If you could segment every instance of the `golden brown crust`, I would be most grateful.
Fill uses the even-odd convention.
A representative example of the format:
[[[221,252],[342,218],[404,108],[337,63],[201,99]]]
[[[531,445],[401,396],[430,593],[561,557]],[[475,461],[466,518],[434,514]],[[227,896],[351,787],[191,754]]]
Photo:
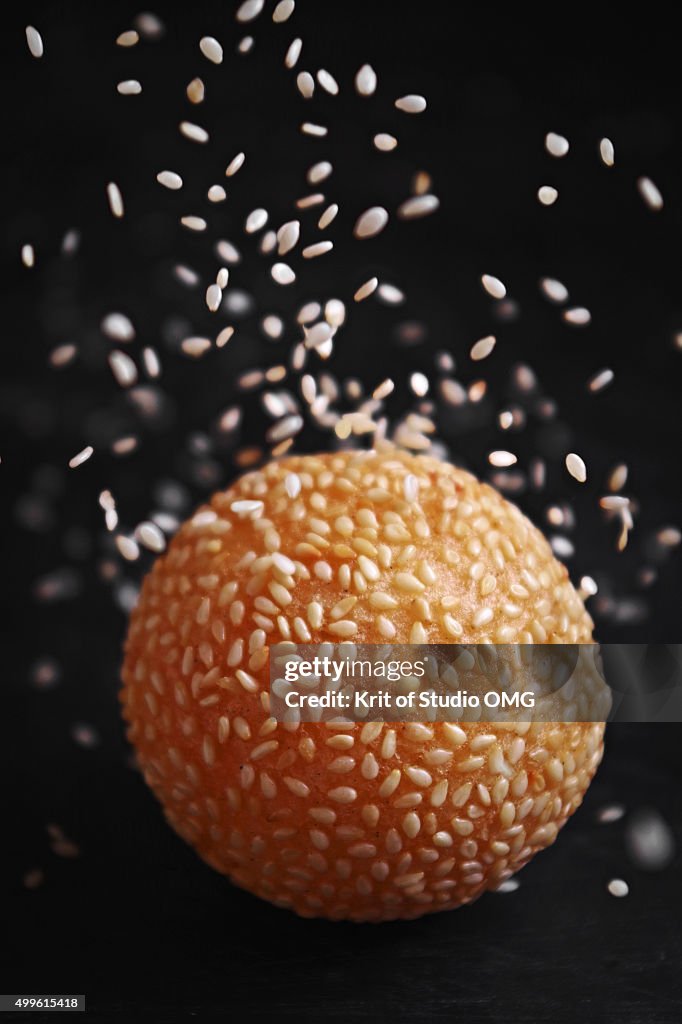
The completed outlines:
[[[433,458],[394,452],[289,457],[246,475],[188,520],[146,579],[125,647],[123,705],[141,766],[174,828],[212,865],[255,893],[304,914],[370,920],[412,916],[465,903],[502,881],[548,843],[579,804],[602,755],[602,724],[354,725],[343,730],[311,724],[289,729],[268,716],[268,644],[285,639],[316,643],[328,640],[411,642],[590,643],[593,625],[570,581],[540,532],[511,504],[469,474]]]

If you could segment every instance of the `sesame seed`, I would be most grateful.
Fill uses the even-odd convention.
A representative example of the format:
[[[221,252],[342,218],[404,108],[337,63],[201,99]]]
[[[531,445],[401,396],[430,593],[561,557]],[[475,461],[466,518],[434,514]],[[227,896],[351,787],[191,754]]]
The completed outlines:
[[[211,62],[217,65],[221,64],[223,60],[223,49],[219,42],[213,37],[205,36],[201,38],[199,45],[200,50],[204,57]]]
[[[376,289],[379,283],[377,277],[371,278],[358,288],[354,295],[354,301],[359,302],[370,296]]]
[[[591,377],[588,382],[588,389],[594,393],[598,392],[606,388],[614,380],[614,373],[610,368],[605,368]]]
[[[142,84],[137,80],[132,79],[120,81],[117,85],[117,92],[121,95],[139,95],[142,91]]]
[[[194,104],[199,104],[203,102],[205,97],[205,87],[201,78],[196,77],[188,83],[186,90],[186,94],[190,102]]]
[[[291,267],[284,263],[278,262],[273,265],[271,269],[271,276],[276,283],[284,286],[292,284],[296,280],[296,276]]]
[[[295,0],[279,0],[273,12],[272,19],[274,23],[279,24],[286,22],[290,18],[294,11],[295,7]]]
[[[558,198],[558,190],[552,186],[544,185],[539,188],[537,194],[538,199],[541,205],[548,206],[553,205]]]
[[[545,137],[545,148],[549,154],[557,158],[562,158],[569,152],[569,143],[566,138],[553,132],[549,132]]]
[[[231,160],[226,169],[225,174],[228,177],[235,175],[245,162],[245,154],[241,151]]]
[[[116,218],[122,218],[124,214],[124,208],[123,199],[119,188],[114,182],[110,182],[106,187],[108,201],[111,213]]]
[[[339,91],[339,87],[334,77],[326,69],[321,69],[317,71],[317,80],[320,86],[331,95],[338,95]]]
[[[94,448],[91,446],[87,446],[71,458],[68,464],[70,469],[75,469],[90,459],[94,452]]]
[[[313,98],[315,87],[315,82],[311,74],[306,71],[301,71],[297,76],[296,81],[297,87],[303,98],[308,99]]]
[[[403,202],[398,209],[398,216],[402,219],[408,220],[422,217],[430,214],[436,211],[440,205],[440,201],[435,195],[423,194],[409,199]]]
[[[166,170],[158,173],[156,179],[161,185],[170,190],[177,190],[181,189],[183,185],[183,181],[180,175],[174,172]]]
[[[332,242],[328,240],[325,240],[306,247],[302,250],[302,255],[304,259],[311,259],[323,255],[332,250],[333,246]]]
[[[237,21],[241,23],[246,23],[251,21],[258,17],[264,8],[264,0],[245,0],[239,7],[235,16]]]
[[[368,64],[363,64],[355,75],[355,88],[358,94],[365,97],[373,95],[377,87],[377,76],[373,68]]]
[[[647,206],[655,212],[663,208],[663,198],[658,188],[650,178],[646,177],[641,177],[637,179],[637,187],[642,198]]]
[[[388,133],[378,133],[374,135],[373,141],[375,148],[382,152],[389,152],[394,150],[398,145],[398,140],[392,135]]]
[[[602,162],[608,167],[614,166],[615,160],[615,153],[614,146],[611,140],[607,138],[602,138],[599,144],[599,151]]]
[[[489,453],[488,458],[491,465],[500,468],[505,468],[516,464],[517,458],[513,453],[503,450],[497,450]]]
[[[305,122],[301,124],[301,133],[315,137],[323,137],[327,135],[328,129],[324,126],[310,122]]]
[[[302,50],[302,40],[299,38],[295,38],[290,45],[285,56],[285,66],[289,69],[294,68],[298,61]]]
[[[575,326],[583,326],[588,325],[591,321],[591,313],[586,307],[574,307],[563,312],[563,319],[568,323]]]
[[[415,94],[409,94],[399,98],[395,102],[395,107],[399,110],[411,114],[415,114],[423,112],[426,108],[427,104],[426,100],[423,96]]]
[[[495,299],[503,299],[506,295],[506,287],[497,277],[485,274],[481,278],[481,282],[485,291]]]
[[[116,40],[116,45],[124,48],[128,48],[136,45],[139,40],[139,34],[134,30],[127,30],[120,34],[119,35]]]
[[[609,880],[607,887],[608,890],[611,895],[617,898],[623,898],[629,894],[629,886],[623,879],[614,879]]]
[[[477,341],[472,347],[470,351],[470,358],[474,361],[480,361],[488,357],[494,349],[496,344],[496,340],[495,336],[489,335]]]
[[[192,141],[202,144],[209,142],[209,135],[207,131],[200,126],[188,121],[182,121],[179,126],[181,134]]]
[[[541,288],[546,297],[551,301],[560,304],[564,303],[568,299],[569,295],[568,291],[564,285],[558,280],[550,278],[543,278],[540,283]]]
[[[354,227],[354,234],[356,238],[361,239],[373,237],[377,235],[384,229],[388,222],[389,216],[387,211],[382,207],[372,207],[363,212],[357,220]]]
[[[587,476],[587,471],[585,463],[581,457],[574,453],[569,453],[566,457],[565,461],[566,469],[573,478],[580,483],[586,482]]]
[[[322,214],[318,222],[318,228],[322,230],[326,229],[335,219],[339,211],[339,206],[336,204],[330,204]]]
[[[37,29],[30,25],[25,28],[26,39],[29,51],[32,56],[37,59],[43,58],[44,50],[44,46],[41,34]]]

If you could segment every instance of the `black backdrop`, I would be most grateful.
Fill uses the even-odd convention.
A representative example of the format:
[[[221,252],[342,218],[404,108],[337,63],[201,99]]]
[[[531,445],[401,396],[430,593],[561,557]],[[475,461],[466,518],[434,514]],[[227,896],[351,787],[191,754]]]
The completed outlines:
[[[173,1020],[217,1010],[247,1019],[432,1020],[613,1020],[665,1022],[679,1020],[679,873],[644,876],[627,863],[620,825],[596,826],[593,812],[607,800],[657,807],[680,832],[678,727],[612,727],[606,762],[581,812],[556,846],[523,873],[518,893],[486,897],[471,909],[407,924],[366,928],[302,922],[233,890],[173,837],[129,761],[117,712],[117,675],[124,616],[95,572],[105,548],[96,493],[111,485],[131,524],[149,512],[159,480],[181,479],[190,505],[234,474],[234,449],[207,429],[218,412],[235,401],[235,373],[277,356],[247,317],[240,342],[195,367],[164,343],[178,317],[200,334],[211,318],[171,277],[177,258],[206,275],[216,272],[206,244],[176,226],[179,214],[208,212],[233,239],[245,214],[260,203],[285,220],[276,197],[304,194],[304,169],[316,159],[331,158],[341,207],[331,262],[310,269],[310,291],[332,278],[345,295],[374,272],[405,289],[409,301],[399,311],[368,304],[350,322],[333,367],[373,385],[390,371],[400,383],[411,369],[430,371],[435,350],[451,350],[462,366],[471,341],[494,329],[501,339],[489,379],[502,395],[510,366],[528,361],[560,408],[555,426],[513,437],[515,452],[580,450],[596,477],[623,459],[641,505],[632,547],[616,557],[613,530],[594,512],[596,490],[583,494],[559,471],[550,482],[554,498],[575,501],[581,535],[570,571],[592,574],[625,611],[596,617],[601,640],[676,641],[679,629],[679,559],[662,563],[658,584],[643,590],[636,572],[651,559],[650,531],[679,519],[679,353],[670,340],[682,323],[679,294],[681,136],[675,38],[661,21],[599,25],[573,15],[559,25],[485,9],[454,18],[452,4],[298,2],[294,19],[285,27],[254,23],[255,53],[235,60],[232,4],[156,5],[166,25],[165,40],[121,52],[112,42],[137,12],[132,5],[18,4],[5,14],[1,45],[5,125],[4,321],[1,377],[4,645],[2,740],[3,906],[8,955],[0,963],[0,989],[86,992],[99,1020],[145,1012],[151,1019]],[[161,349],[167,398],[160,423],[148,425],[113,390],[98,321],[113,308],[129,312],[143,341]],[[428,168],[443,205],[437,217],[389,229],[367,252],[345,242],[355,213],[376,201],[394,207],[404,196],[413,170]],[[340,98],[303,105],[280,61],[291,37],[304,38],[303,68],[329,67],[344,85]],[[493,432],[472,421],[445,423],[443,433],[453,456],[481,472]],[[542,275],[560,278],[594,317],[587,331],[566,326],[536,288]],[[285,301],[247,245],[238,278],[268,310],[285,311]],[[477,280],[483,271],[501,276],[521,311],[517,320],[499,325]],[[242,147],[250,159],[224,208],[212,211],[201,197]],[[65,565],[73,572],[74,596],[46,606],[35,602],[35,581]],[[367,59],[379,73],[380,92],[365,106],[351,95],[350,76]],[[61,684],[44,692],[30,686],[31,665],[48,654],[61,664]],[[211,127],[213,142],[206,150],[180,139],[175,127],[182,116]],[[401,118],[390,106],[394,95],[423,92],[430,104],[422,118]],[[49,350],[66,340],[79,343],[80,361],[58,374],[45,364]],[[57,822],[82,850],[77,859],[54,856],[44,827]],[[223,39],[229,59],[221,70],[206,65],[196,46],[204,33]],[[659,215],[645,208],[633,184],[640,174],[651,175],[666,199]],[[125,461],[98,452],[127,431],[142,434],[140,451]],[[153,181],[163,166],[182,171],[188,182],[181,204]],[[606,364],[617,372],[614,386],[598,398],[585,397],[584,381]],[[99,455],[74,474],[52,473],[92,437]],[[306,116],[333,126],[325,143],[301,140],[293,128]],[[108,180],[121,184],[128,213],[114,225],[103,195]],[[184,85],[196,73],[206,78],[209,96],[203,110],[183,102]],[[562,132],[572,141],[568,158],[552,161],[541,144],[547,130]],[[25,23],[37,24],[46,40],[46,58],[32,62],[22,36]],[[404,320],[423,323],[427,340],[416,348],[396,344],[396,330]],[[402,144],[390,158],[371,153],[370,135],[394,130]],[[69,261],[58,256],[61,237],[72,226],[82,230],[81,251]],[[251,401],[238,444],[259,439],[262,415]],[[603,134],[616,142],[616,168],[603,168],[595,150]],[[24,498],[42,494],[40,528],[27,529]],[[71,735],[79,721],[94,727],[100,743],[86,750]],[[615,901],[604,889],[612,875],[628,877],[631,896]],[[145,87],[141,97],[117,97],[115,82],[137,76]],[[560,188],[556,207],[541,209],[534,192],[545,182]],[[38,266],[29,272],[18,261],[19,248],[28,239],[36,243]],[[540,522],[547,496],[526,494],[521,505]],[[21,877],[35,866],[45,871],[44,885],[27,892]],[[327,440],[310,429],[300,447],[317,448]],[[186,439],[207,430],[208,453]]]

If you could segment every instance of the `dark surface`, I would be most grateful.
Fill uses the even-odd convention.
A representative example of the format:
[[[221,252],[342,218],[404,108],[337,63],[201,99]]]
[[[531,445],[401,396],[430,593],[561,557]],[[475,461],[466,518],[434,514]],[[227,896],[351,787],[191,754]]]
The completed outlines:
[[[5,13],[0,49],[6,119],[3,348],[0,390],[4,627],[0,736],[2,925],[8,948],[0,961],[0,989],[85,992],[92,1019],[197,1019],[386,1021],[597,1022],[676,1024],[682,1016],[679,860],[662,874],[641,874],[626,860],[622,823],[597,826],[593,812],[608,801],[659,809],[680,836],[680,734],[678,726],[612,726],[606,760],[581,810],[554,846],[523,872],[518,893],[486,896],[474,907],[405,924],[354,926],[300,921],[234,890],[173,836],[129,761],[115,698],[124,618],[95,568],[110,549],[102,535],[98,490],[112,486],[129,525],[149,512],[160,479],[181,479],[191,505],[235,474],[233,447],[217,442],[209,425],[235,398],[235,373],[277,357],[248,318],[236,345],[191,365],[160,339],[171,317],[183,317],[197,334],[209,327],[201,292],[187,293],[170,280],[169,267],[179,259],[207,276],[216,270],[205,243],[176,226],[181,213],[211,214],[220,235],[240,241],[244,214],[262,203],[277,224],[292,214],[277,198],[305,194],[304,168],[328,156],[338,169],[328,195],[341,201],[333,254],[311,277],[346,295],[374,272],[407,289],[407,306],[396,312],[369,302],[353,313],[333,370],[375,382],[431,366],[434,350],[452,350],[467,382],[476,378],[465,357],[473,340],[494,329],[500,344],[488,372],[497,396],[485,422],[439,424],[451,454],[482,473],[494,433],[488,421],[504,400],[506,373],[519,359],[532,363],[560,412],[554,436],[541,436],[536,422],[512,444],[523,460],[541,444],[588,453],[594,481],[624,458],[641,508],[632,545],[622,557],[614,553],[614,532],[595,511],[596,488],[579,490],[559,467],[548,484],[552,499],[576,503],[580,540],[570,573],[596,575],[602,589],[643,603],[633,624],[595,613],[602,641],[679,641],[679,555],[661,565],[659,584],[647,591],[637,585],[637,570],[650,559],[649,532],[679,518],[679,356],[670,335],[682,326],[679,280],[681,142],[677,39],[663,18],[600,27],[577,17],[544,25],[513,10],[494,17],[487,7],[452,25],[452,3],[299,1],[289,26],[256,23],[254,56],[213,69],[197,54],[200,35],[215,34],[229,51],[238,38],[228,4],[155,5],[168,25],[165,41],[122,53],[112,43],[138,10],[133,4],[18,3]],[[163,422],[143,425],[112,383],[98,322],[112,308],[131,314],[142,343],[160,347],[169,402]],[[430,171],[443,206],[437,218],[391,228],[367,250],[346,243],[355,214],[376,201],[396,206],[420,166]],[[329,67],[343,83],[342,97],[303,105],[280,61],[290,39],[304,37],[303,68]],[[285,295],[268,282],[264,264],[244,243],[245,262],[234,279],[254,292],[260,308],[284,313],[310,295]],[[536,289],[543,274],[566,281],[574,303],[591,308],[594,322],[586,332],[568,328]],[[36,489],[36,471],[57,466],[46,528],[28,531],[15,501]],[[31,591],[36,578],[65,564],[75,570],[79,591],[71,600],[40,607]],[[501,276],[521,309],[519,320],[499,326],[477,280],[484,271]],[[202,196],[242,147],[249,153],[249,173],[217,211]],[[55,657],[63,669],[59,687],[41,693],[28,684],[30,665],[43,654]],[[351,98],[350,77],[366,59],[378,70],[381,93],[366,103]],[[70,339],[82,349],[79,363],[58,375],[45,364],[50,348]],[[667,205],[659,216],[644,208],[633,182],[648,173],[662,190]],[[208,126],[215,140],[206,150],[179,139],[175,126],[183,116]],[[430,107],[421,118],[401,118],[390,108],[393,96],[423,91]],[[143,436],[139,453],[118,461],[105,451],[111,430]],[[57,858],[48,848],[48,823],[57,823],[82,850],[76,859]],[[418,349],[395,346],[396,325],[412,318],[424,323],[428,339]],[[614,367],[617,385],[594,400],[584,397],[584,381],[605,364]],[[122,225],[112,222],[103,193],[108,180],[120,182],[128,211]],[[167,166],[188,179],[182,202],[158,188],[153,176]],[[327,144],[301,140],[294,127],[305,117],[333,124]],[[567,134],[572,150],[564,161],[550,160],[541,145],[548,129]],[[394,130],[402,142],[394,159],[369,152],[373,132]],[[84,231],[80,254],[70,262],[58,258],[60,237],[71,226]],[[199,72],[210,90],[204,109],[183,102],[183,87]],[[256,399],[250,399],[239,444],[254,443],[263,420]],[[99,457],[72,475],[63,472],[67,459],[94,438]],[[46,58],[32,62],[22,32],[29,21],[45,36]],[[71,729],[81,721],[94,727],[101,741],[90,751],[75,744]],[[595,153],[601,135],[615,139],[617,167],[607,172]],[[206,430],[214,446],[206,459],[192,457],[187,435]],[[37,245],[38,265],[32,273],[19,266],[18,249],[29,238]],[[534,193],[545,182],[561,190],[556,208],[540,209]],[[549,498],[527,493],[519,503],[540,523]],[[117,97],[115,82],[140,76],[142,97]],[[604,888],[612,876],[629,880],[630,896],[617,901]],[[43,868],[46,882],[34,892],[21,887],[25,871]],[[328,439],[310,430],[301,447],[320,448]],[[406,397],[400,382],[394,411]]]

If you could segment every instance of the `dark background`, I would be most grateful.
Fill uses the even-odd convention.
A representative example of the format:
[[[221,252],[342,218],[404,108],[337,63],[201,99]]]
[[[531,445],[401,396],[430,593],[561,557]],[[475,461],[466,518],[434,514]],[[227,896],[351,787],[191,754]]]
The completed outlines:
[[[214,1011],[244,1019],[430,1020],[670,1022],[680,1020],[680,866],[650,876],[627,861],[621,824],[599,826],[593,813],[610,800],[659,808],[680,836],[679,727],[613,726],[607,757],[582,809],[555,847],[523,872],[518,893],[487,896],[472,908],[405,924],[364,927],[300,921],[232,889],[172,835],[131,764],[117,713],[117,674],[132,568],[104,584],[100,567],[112,554],[96,495],[111,486],[128,528],[159,505],[159,485],[171,478],[185,488],[185,511],[234,475],[237,449],[263,441],[258,395],[247,396],[240,435],[222,439],[214,429],[216,415],[238,400],[237,373],[278,360],[290,343],[264,340],[253,313],[240,321],[234,342],[196,364],[177,354],[177,338],[217,328],[203,305],[203,287],[188,292],[172,278],[172,263],[184,262],[211,281],[218,264],[206,239],[179,228],[181,214],[206,215],[214,237],[231,238],[245,255],[231,282],[252,294],[259,310],[285,315],[318,292],[346,297],[374,273],[406,290],[406,305],[389,309],[372,300],[351,311],[330,369],[373,386],[389,373],[399,382],[388,411],[399,414],[407,403],[406,374],[417,368],[431,374],[436,350],[452,351],[464,384],[485,372],[492,397],[472,413],[442,415],[438,429],[452,457],[483,474],[488,449],[510,445],[524,466],[538,450],[553,460],[546,494],[522,493],[518,503],[541,524],[549,500],[573,503],[579,527],[571,575],[593,574],[601,589],[591,606],[602,641],[679,641],[679,556],[662,561],[651,532],[679,519],[679,360],[671,335],[682,326],[679,279],[681,145],[676,39],[662,19],[600,25],[575,13],[560,22],[434,3],[300,1],[288,25],[274,27],[267,16],[238,32],[230,4],[155,5],[166,26],[165,39],[122,51],[112,43],[139,10],[130,4],[19,3],[3,15],[4,134],[3,328],[0,391],[4,626],[3,713],[0,726],[3,915],[7,952],[0,964],[0,989],[86,992],[95,1019],[142,1016],[171,1021]],[[306,194],[305,168],[328,157],[336,171],[321,189],[340,204],[332,254],[306,267],[301,288],[278,290],[241,226],[246,213],[263,204],[275,225],[292,216],[291,198]],[[98,323],[112,309],[130,314],[142,344],[157,346],[164,366],[161,412],[151,421],[113,384]],[[347,242],[356,214],[376,202],[396,208],[417,169],[428,169],[442,204],[437,216],[406,225],[394,223],[373,243]],[[508,371],[521,360],[532,365],[559,412],[548,426],[530,411],[527,430],[508,439],[490,424],[509,396]],[[628,488],[640,507],[631,546],[617,556],[614,529],[595,509],[606,472],[620,460],[631,466]],[[304,104],[281,60],[295,34],[305,41],[299,69],[330,68],[343,93]],[[589,329],[570,328],[536,288],[540,276],[558,277],[594,316]],[[505,323],[478,284],[482,272],[503,278],[520,315]],[[379,92],[369,101],[353,96],[352,75],[367,60],[378,70]],[[465,355],[475,339],[493,330],[499,347],[487,366],[472,369]],[[45,691],[31,685],[32,665],[48,655],[60,664],[60,684]],[[566,477],[558,452],[584,453],[591,479],[583,490]],[[68,597],[45,603],[35,593],[46,574],[67,570]],[[656,181],[666,201],[660,214],[646,209],[634,185],[642,173]],[[392,99],[408,91],[428,96],[428,112],[412,119],[393,110]],[[76,859],[55,856],[45,828],[56,822],[81,849]],[[48,351],[67,340],[78,344],[79,359],[61,372],[47,367]],[[197,52],[203,34],[215,35],[225,46],[226,64],[214,69]],[[585,380],[604,365],[615,369],[616,383],[597,398],[585,395]],[[212,131],[207,148],[181,139],[175,126],[184,117]],[[110,179],[122,186],[127,217],[114,223],[103,190]],[[141,437],[139,451],[123,460],[107,453],[111,440],[129,432]],[[163,167],[181,172],[187,183],[180,196],[162,191],[153,178]],[[40,28],[47,49],[41,62],[29,58],[23,32],[27,22]],[[542,148],[547,130],[569,137],[570,155],[555,161]],[[295,129],[303,118],[330,124],[328,140],[304,140]],[[207,102],[191,108],[183,89],[196,73],[207,82]],[[394,155],[371,151],[375,131],[392,131],[401,139]],[[72,227],[83,233],[76,257],[59,257],[60,238]],[[596,147],[604,134],[616,143],[616,167],[603,168]],[[98,452],[76,472],[65,470],[67,459],[90,441]],[[542,209],[534,196],[542,183],[559,187],[558,204]],[[403,324],[420,324],[424,343],[408,348],[399,341]],[[215,208],[202,197],[211,183],[225,183],[229,201]],[[613,875],[629,880],[630,896],[616,901],[604,888]],[[248,163],[230,183],[223,178],[226,164],[242,148]],[[231,52],[244,32],[255,34],[256,50],[244,59]],[[322,433],[307,428],[298,447],[313,450],[330,444]],[[26,240],[36,245],[37,268],[22,268],[18,251]],[[139,77],[142,96],[119,97],[116,81]],[[98,743],[87,749],[73,740],[79,723],[90,726]],[[45,871],[44,885],[27,892],[21,877],[35,867]],[[644,566],[658,568],[659,581],[644,588],[638,575]]]

